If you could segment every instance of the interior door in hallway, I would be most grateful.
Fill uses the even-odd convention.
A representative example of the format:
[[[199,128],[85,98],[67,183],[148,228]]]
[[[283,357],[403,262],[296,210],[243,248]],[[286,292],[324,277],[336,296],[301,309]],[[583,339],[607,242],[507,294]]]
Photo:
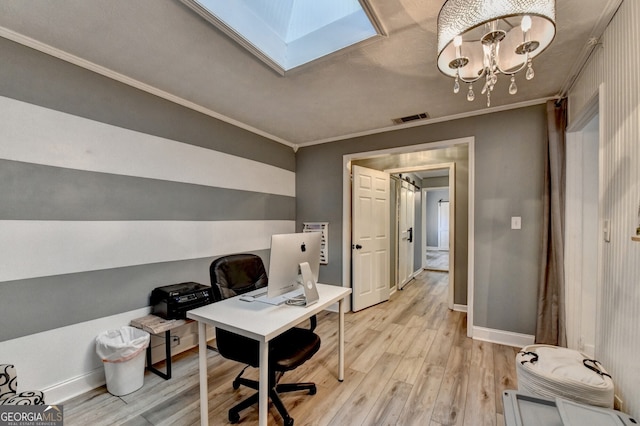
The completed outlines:
[[[415,217],[415,208],[414,204],[415,196],[415,189],[410,183],[403,181],[401,182],[398,213],[398,286],[400,289],[412,278],[414,263],[414,243]]]
[[[352,274],[353,299],[352,310],[357,311],[389,299],[390,293],[389,283],[390,277],[389,267],[390,261],[390,177],[387,173],[354,165],[352,169]]]

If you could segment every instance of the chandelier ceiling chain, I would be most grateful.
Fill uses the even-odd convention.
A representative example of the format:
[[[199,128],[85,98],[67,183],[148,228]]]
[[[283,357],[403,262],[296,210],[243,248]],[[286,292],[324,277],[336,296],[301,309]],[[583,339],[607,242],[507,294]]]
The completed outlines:
[[[518,90],[514,76],[526,68],[525,78],[530,81],[535,75],[532,62],[534,57],[541,53],[552,41],[555,36],[555,0],[447,0],[443,6],[438,17],[438,67],[441,72],[454,79],[454,93],[459,93],[461,82],[468,85],[467,100],[472,101],[476,98],[472,84],[484,78],[484,84],[480,93],[487,96],[487,106],[491,105],[491,94],[498,80],[499,73],[510,77],[508,94],[515,95]]]

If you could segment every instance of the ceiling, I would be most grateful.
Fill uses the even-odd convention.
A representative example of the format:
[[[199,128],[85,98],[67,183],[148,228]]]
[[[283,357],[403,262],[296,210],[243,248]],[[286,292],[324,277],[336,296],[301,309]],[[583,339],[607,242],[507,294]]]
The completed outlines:
[[[87,67],[294,147],[343,139],[350,136],[387,130],[393,126],[392,119],[427,112],[430,122],[532,104],[565,93],[591,49],[590,39],[599,37],[621,0],[557,0],[557,27],[555,41],[534,62],[536,77],[531,82],[518,75],[518,94],[507,94],[508,78],[500,78],[492,95],[492,109],[486,109],[486,98],[478,94],[474,102],[467,102],[464,89],[453,95],[453,80],[441,74],[436,67],[436,20],[444,0],[369,0],[386,35],[297,68],[281,76],[177,0],[25,0],[0,2],[0,35]]]

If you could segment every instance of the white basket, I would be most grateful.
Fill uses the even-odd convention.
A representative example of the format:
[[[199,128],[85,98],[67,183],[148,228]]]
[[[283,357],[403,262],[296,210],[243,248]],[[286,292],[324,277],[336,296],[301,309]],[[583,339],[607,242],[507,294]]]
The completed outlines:
[[[531,345],[524,348],[516,356],[516,368],[519,391],[546,398],[553,398],[560,397],[581,403],[603,407],[612,408],[614,396],[614,383],[602,366],[598,362],[589,361],[588,357],[577,351],[561,347],[546,345]],[[596,368],[600,373],[588,368],[583,364],[586,359],[587,364]]]

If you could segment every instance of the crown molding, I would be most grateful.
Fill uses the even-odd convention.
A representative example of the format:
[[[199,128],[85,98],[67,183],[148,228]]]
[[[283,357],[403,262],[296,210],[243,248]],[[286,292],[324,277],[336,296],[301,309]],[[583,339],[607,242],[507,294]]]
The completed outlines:
[[[299,148],[394,131],[476,116],[526,107],[541,104],[558,97],[551,97],[538,99],[446,116],[374,129],[312,141],[297,143],[286,140],[271,134],[182,98],[99,65],[4,27],[0,26],[0,36],[7,39],[78,66],[143,91],[219,120],[292,148],[296,153]]]
[[[296,145],[291,142],[270,134],[239,121],[167,92],[119,73],[39,41],[26,36],[4,27],[0,26],[0,36],[4,38],[86,69],[114,80],[164,99],[219,120],[266,138],[290,147],[296,150]]]
[[[547,101],[558,99],[558,96],[553,96],[500,106],[487,108],[446,116],[429,119],[419,120],[398,125],[389,126],[381,128],[377,128],[365,131],[314,141],[305,142],[296,144],[298,148],[356,138],[382,133],[395,131],[409,128],[425,126],[437,123],[472,117],[477,116],[527,107],[546,103]]]

